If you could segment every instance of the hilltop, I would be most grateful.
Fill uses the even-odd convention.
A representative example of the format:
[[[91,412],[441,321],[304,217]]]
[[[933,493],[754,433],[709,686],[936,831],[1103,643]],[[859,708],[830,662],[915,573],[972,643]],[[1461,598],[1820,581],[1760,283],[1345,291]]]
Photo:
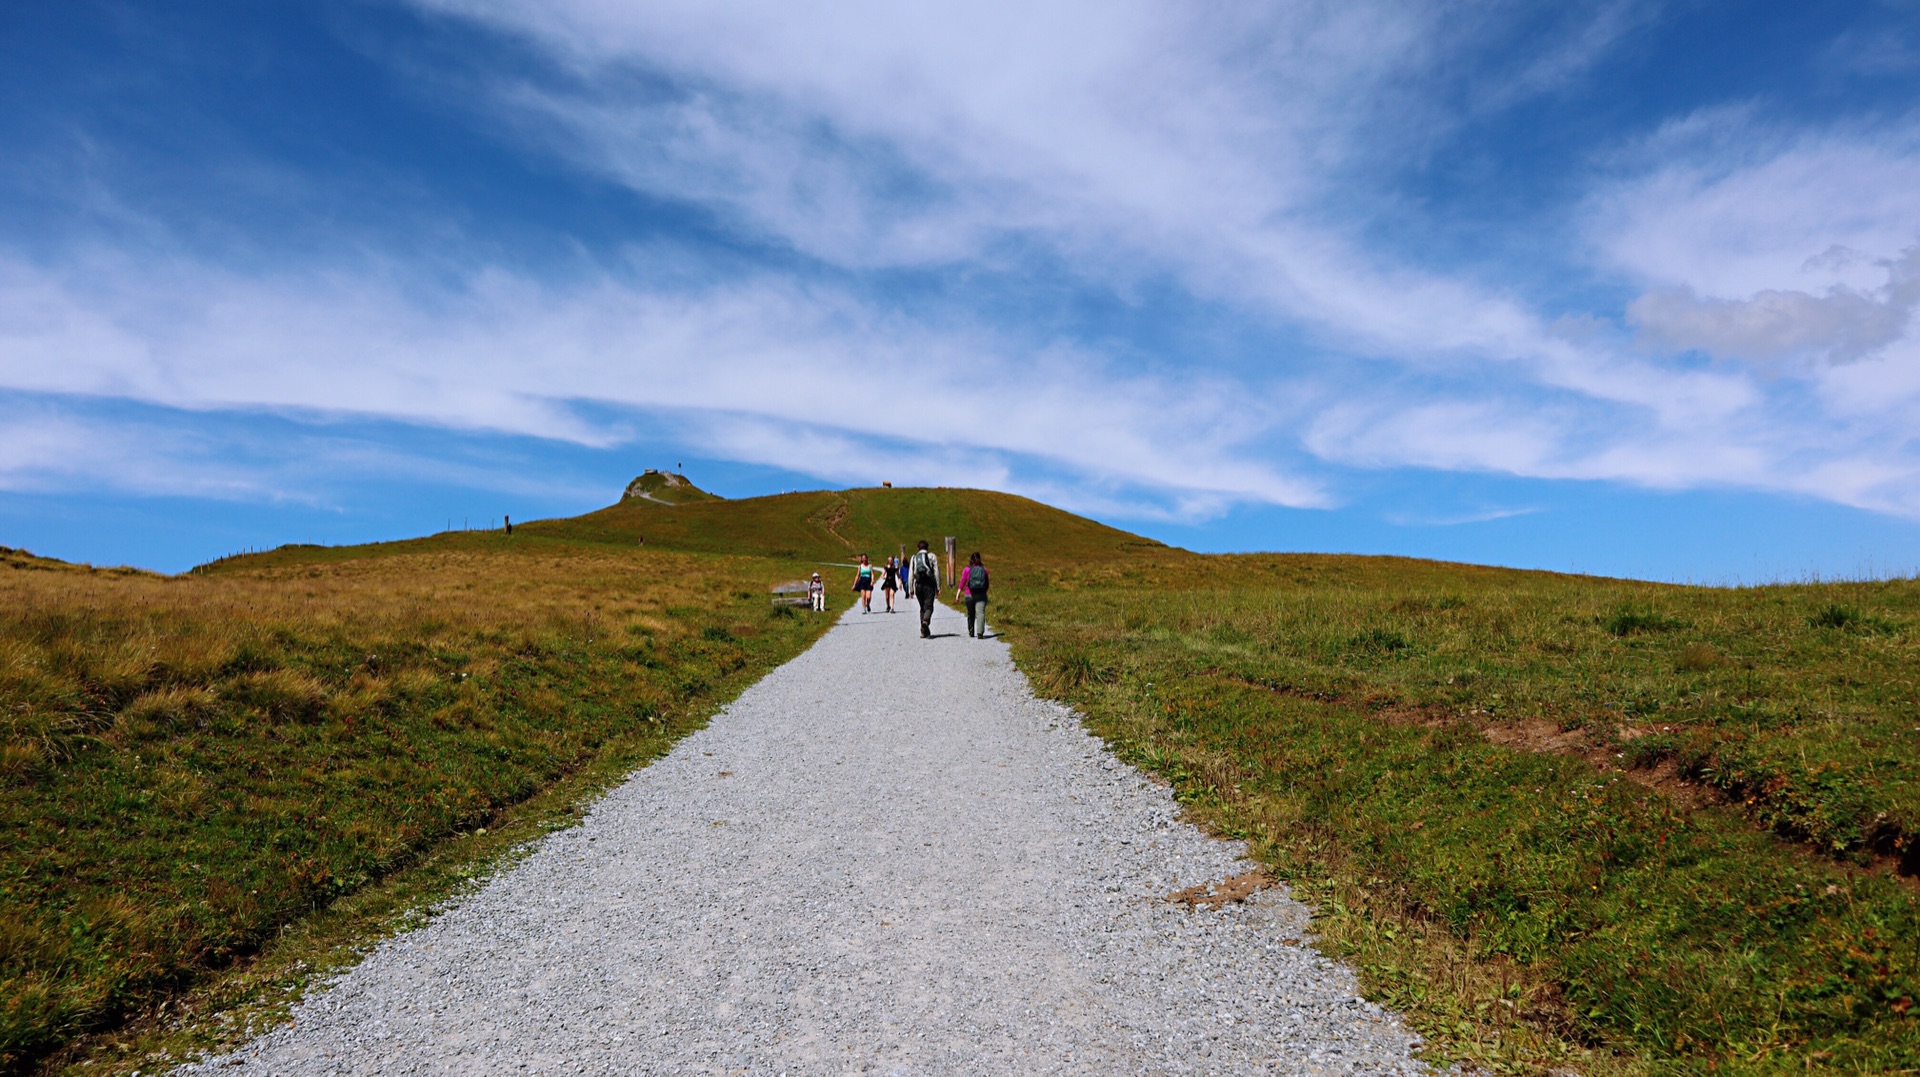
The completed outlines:
[[[806,492],[727,500],[698,492],[692,485],[666,486],[666,476],[648,473],[634,484],[657,480],[649,491],[694,490],[699,496],[668,504],[664,495],[624,497],[619,503],[578,517],[530,522],[521,530],[542,537],[690,552],[716,553],[842,563],[865,551],[878,562],[925,538],[938,550],[946,536],[956,537],[961,553],[979,548],[997,563],[1014,567],[1109,561],[1144,554],[1182,555],[1164,544],[1016,495],[983,490],[951,488],[871,488]]]
[[[621,501],[638,500],[673,505],[704,501],[720,500],[719,496],[703,490],[691,483],[684,474],[663,472],[655,469],[647,469],[643,474],[635,478],[624,490]]]

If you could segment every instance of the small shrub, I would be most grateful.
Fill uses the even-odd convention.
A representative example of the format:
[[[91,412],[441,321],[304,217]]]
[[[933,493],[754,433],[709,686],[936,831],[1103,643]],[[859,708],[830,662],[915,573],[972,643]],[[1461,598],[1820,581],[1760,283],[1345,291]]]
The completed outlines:
[[[254,641],[245,641],[233,650],[221,665],[221,672],[228,674],[269,672],[280,667],[279,657]]]
[[[1231,624],[1220,624],[1212,627],[1206,633],[1206,637],[1215,644],[1229,646],[1242,646],[1252,642],[1253,638],[1249,633]]]
[[[1688,627],[1685,622],[1654,611],[1623,605],[1601,622],[1606,631],[1617,637],[1624,637],[1636,633],[1647,633],[1672,631]]]
[[[1051,662],[1052,674],[1050,678],[1057,689],[1075,688],[1091,683],[1106,683],[1112,679],[1113,673],[1111,668],[1097,662],[1084,651],[1075,651],[1054,656]]]
[[[271,672],[247,674],[229,681],[222,689],[222,696],[242,705],[262,712],[274,719],[304,720],[317,716],[325,705],[325,691],[323,685],[311,676],[290,670],[275,670]]]
[[[1898,634],[1899,628],[1896,624],[1880,618],[1865,614],[1854,607],[1835,603],[1827,605],[1808,618],[1811,627],[1893,635]]]
[[[1693,642],[1683,647],[1676,659],[1676,670],[1683,672],[1702,672],[1717,667],[1724,661],[1719,651],[1711,645],[1703,642]]]
[[[115,721],[114,730],[117,739],[138,740],[163,732],[181,728],[212,715],[218,708],[218,699],[212,692],[200,687],[164,689],[139,696],[120,712]]]
[[[1395,653],[1411,649],[1412,643],[1403,635],[1395,631],[1379,628],[1373,628],[1352,637],[1346,642],[1346,649],[1352,652],[1378,654]]]
[[[1829,604],[1809,618],[1810,625],[1822,628],[1845,629],[1857,626],[1863,621],[1860,613],[1852,607],[1839,604]]]
[[[711,642],[724,643],[732,643],[737,642],[737,638],[731,630],[724,626],[712,625],[704,628],[701,634],[703,639]]]
[[[32,741],[0,745],[0,786],[12,781],[23,779],[36,773],[46,761],[46,753],[42,744]]]

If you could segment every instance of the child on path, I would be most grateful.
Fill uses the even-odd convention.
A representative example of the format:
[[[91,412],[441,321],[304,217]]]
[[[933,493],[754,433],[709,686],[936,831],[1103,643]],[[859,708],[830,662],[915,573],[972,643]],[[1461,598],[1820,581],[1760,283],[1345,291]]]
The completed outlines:
[[[898,587],[900,574],[898,558],[890,556],[885,567],[885,574],[882,586],[887,614],[896,612],[894,605],[895,593]]]
[[[874,569],[869,560],[868,555],[863,553],[859,557],[853,589],[859,595],[862,606],[862,614],[871,613],[871,597],[874,586]]]
[[[985,619],[989,580],[988,574],[982,562],[981,553],[973,552],[966,567],[962,569],[957,585],[956,598],[965,603],[969,636],[982,639],[988,637]]]
[[[920,612],[920,633],[922,638],[931,638],[930,626],[934,605],[941,587],[938,560],[929,550],[927,540],[921,540],[909,566],[909,576],[913,593],[919,602]]]
[[[825,612],[825,586],[820,573],[814,572],[809,582],[808,591],[812,611]]]

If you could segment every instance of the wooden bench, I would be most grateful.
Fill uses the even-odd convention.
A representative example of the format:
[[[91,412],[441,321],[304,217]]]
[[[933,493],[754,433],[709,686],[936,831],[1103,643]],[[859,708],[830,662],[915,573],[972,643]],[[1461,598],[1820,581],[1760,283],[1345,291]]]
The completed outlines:
[[[772,589],[772,605],[779,606],[810,607],[809,582],[805,580],[783,582]]]

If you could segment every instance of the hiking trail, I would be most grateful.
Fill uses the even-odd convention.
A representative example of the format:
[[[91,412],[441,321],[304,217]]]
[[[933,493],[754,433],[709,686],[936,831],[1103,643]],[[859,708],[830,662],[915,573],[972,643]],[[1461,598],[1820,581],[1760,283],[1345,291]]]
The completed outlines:
[[[1418,1039],[1391,1015],[1356,997],[1353,975],[1303,944],[1309,914],[1227,842],[1213,841],[1182,820],[1169,792],[1114,758],[1064,707],[1035,699],[999,641],[967,639],[962,616],[940,606],[932,641],[918,638],[916,614],[848,613],[823,638],[594,805],[578,827],[548,836],[531,855],[417,930],[382,943],[361,965],[308,995],[285,1026],[183,1072],[208,1074],[645,1073],[1426,1073],[1410,1053]]]

